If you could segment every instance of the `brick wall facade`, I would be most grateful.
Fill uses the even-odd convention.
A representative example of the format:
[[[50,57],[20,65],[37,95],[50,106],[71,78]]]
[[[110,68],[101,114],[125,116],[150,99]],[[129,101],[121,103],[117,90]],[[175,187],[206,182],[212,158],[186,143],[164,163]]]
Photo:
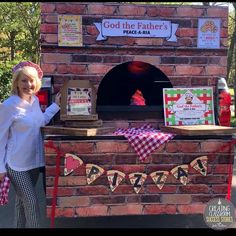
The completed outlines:
[[[41,2],[41,65],[45,75],[54,75],[55,90],[59,89],[67,79],[88,79],[98,87],[105,74],[114,67],[125,62],[136,60],[151,64],[163,71],[171,81],[174,86],[188,87],[195,86],[211,86],[215,87],[218,76],[226,77],[227,65],[228,7],[223,7],[160,5],[137,5],[122,3],[107,2],[101,3],[77,2]],[[89,186],[86,182],[85,168],[80,168],[68,176],[63,176],[64,158],[61,158],[60,173],[57,199],[56,216],[70,217],[153,214],[192,214],[203,213],[207,201],[215,197],[225,197],[227,192],[228,172],[232,157],[227,150],[223,152],[216,152],[226,141],[220,139],[192,140],[173,140],[163,146],[150,156],[152,157],[144,163],[139,162],[137,156],[126,140],[98,140],[92,140],[54,141],[54,144],[64,152],[77,154],[86,163],[97,164],[106,170],[117,169],[127,174],[138,171],[148,174],[158,169],[170,171],[173,167],[183,164],[188,164],[194,159],[202,155],[208,155],[208,172],[206,177],[189,168],[189,176],[190,182],[185,186],[170,175],[163,189],[159,190],[150,177],[148,177],[141,191],[136,195],[129,180],[125,179],[113,193],[109,189],[107,178],[104,174]],[[103,18],[139,19],[148,20],[168,20],[179,25],[176,33],[178,42],[169,42],[163,38],[108,37],[107,41],[96,41],[98,31],[94,23],[101,22]],[[83,47],[58,47],[58,18],[59,14],[82,16],[83,38]],[[221,18],[220,43],[220,49],[197,49],[197,32],[198,18],[215,18]],[[55,173],[56,154],[51,148],[46,148],[47,213],[50,217]],[[148,122],[155,127],[156,121],[152,119],[141,121],[127,121],[124,116],[124,120],[109,121],[103,126],[111,126],[115,128],[126,128],[130,126],[139,126],[143,123]]]
[[[41,3],[41,44],[42,48],[41,59],[41,64],[45,75],[53,75],[55,79],[55,85],[58,89],[68,79],[88,79],[98,86],[100,82],[107,72],[115,66],[128,61],[138,60],[152,64],[163,71],[170,79],[174,86],[215,86],[216,81],[216,77],[221,76],[225,77],[227,69],[227,49],[228,15],[228,7],[189,6],[165,5],[137,5],[122,3],[107,2],[101,3],[77,2],[47,2]],[[121,37],[110,37],[105,41],[95,41],[98,35],[98,31],[94,23],[101,22],[103,18],[112,18],[154,20],[169,20],[173,23],[179,24],[176,34],[177,36],[177,42],[169,42],[163,38],[143,38]],[[58,22],[57,18],[59,14],[70,15],[82,15],[83,37],[83,47],[58,47],[57,39],[58,35]],[[214,18],[216,17],[221,19],[220,42],[220,49],[197,49],[197,32],[198,18]]]
[[[106,174],[101,176],[91,184],[87,184],[85,166],[80,167],[70,175],[64,177],[64,156],[60,160],[60,174],[59,179],[56,209],[56,217],[77,217],[100,216],[129,215],[174,214],[202,214],[208,201],[214,198],[219,197],[225,198],[227,193],[227,188],[229,181],[229,168],[233,160],[233,153],[229,153],[229,146],[230,140],[213,139],[197,140],[173,140],[168,143],[163,145],[156,151],[143,163],[141,163],[132,148],[126,140],[95,140],[53,141],[54,145],[63,153],[73,153],[81,158],[86,164],[90,163],[95,164],[101,167],[105,170],[119,170],[127,175],[134,172],[141,172],[149,175],[138,195],[134,190],[128,178],[123,179],[123,180],[114,192],[111,192]],[[205,177],[189,166],[189,171],[188,175],[189,181],[185,186],[171,174],[168,177],[165,184],[161,190],[154,183],[149,174],[157,170],[164,170],[169,171],[176,166],[189,163],[196,158],[205,154],[208,158],[208,171]],[[55,177],[56,152],[51,148],[46,148],[46,169],[47,191],[47,216],[51,217],[51,208],[52,204],[53,188]]]

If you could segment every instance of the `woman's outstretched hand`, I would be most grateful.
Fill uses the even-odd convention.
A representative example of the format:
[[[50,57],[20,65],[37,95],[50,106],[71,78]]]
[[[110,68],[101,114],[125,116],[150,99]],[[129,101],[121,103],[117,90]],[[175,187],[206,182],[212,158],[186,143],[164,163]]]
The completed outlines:
[[[61,92],[58,92],[56,95],[55,99],[55,103],[60,107],[61,99]]]

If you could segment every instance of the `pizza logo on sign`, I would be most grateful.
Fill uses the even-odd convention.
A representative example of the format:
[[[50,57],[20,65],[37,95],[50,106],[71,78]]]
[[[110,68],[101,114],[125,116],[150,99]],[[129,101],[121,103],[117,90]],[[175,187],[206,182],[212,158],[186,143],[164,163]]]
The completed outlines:
[[[164,185],[167,178],[169,174],[169,172],[167,171],[156,171],[150,174],[150,175],[152,179],[159,189],[161,190]]]
[[[200,173],[204,176],[208,175],[207,174],[207,167],[208,157],[206,156],[203,156],[199,157],[193,160],[190,164],[190,166]]]
[[[87,183],[90,184],[93,182],[104,173],[104,169],[94,164],[86,164],[86,171],[87,179]]]
[[[76,169],[83,164],[83,162],[80,158],[73,154],[66,153],[65,155],[64,164],[64,174],[65,176],[70,174],[71,173]]]
[[[147,177],[147,175],[146,174],[137,172],[138,173],[133,173],[129,174],[129,177],[130,181],[134,188],[134,191],[138,194],[141,189]]]
[[[185,185],[189,182],[188,175],[188,165],[180,165],[176,167],[171,170],[171,172],[177,180],[178,180],[184,185]]]
[[[111,170],[107,171],[107,176],[111,191],[113,192],[118,186],[125,177],[125,174],[119,171],[115,170]]]
[[[217,32],[218,28],[213,21],[209,20],[207,21],[202,25],[200,30],[205,33],[209,31],[210,32],[214,33]]]

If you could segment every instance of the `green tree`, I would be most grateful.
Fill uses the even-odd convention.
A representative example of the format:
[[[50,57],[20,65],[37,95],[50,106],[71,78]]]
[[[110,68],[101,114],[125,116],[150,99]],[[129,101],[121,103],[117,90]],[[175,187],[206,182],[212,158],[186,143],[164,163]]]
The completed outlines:
[[[12,74],[11,70],[13,66],[19,62],[25,60],[29,60],[39,64],[40,56],[40,45],[39,41],[40,29],[40,11],[39,2],[0,2],[0,69],[0,103],[10,95]]]
[[[234,87],[234,107],[236,107],[236,78],[235,80],[236,74],[236,4],[235,2],[231,2],[232,6],[233,6],[233,10],[229,15],[229,32],[228,30],[229,36],[229,43],[228,58],[227,71],[227,75],[228,83],[232,86]],[[234,114],[235,118],[236,116],[236,111]]]
[[[0,2],[0,31],[2,35],[0,43],[0,48],[9,48],[8,54],[5,50],[4,58],[0,58],[5,61],[22,60],[20,59],[30,60],[38,63],[40,56],[39,32],[40,24],[40,11],[39,2]]]
[[[11,87],[12,71],[11,73],[12,68],[15,63],[16,62],[10,62],[5,65],[4,64],[0,64],[0,103],[7,98],[10,94]]]
[[[229,15],[229,23],[228,28],[229,38],[228,43],[229,41],[228,59],[227,76],[229,84],[233,85],[234,84],[235,70],[235,49],[236,31],[235,23],[236,17],[236,11],[234,10],[235,11],[231,11]],[[235,10],[236,4],[236,3],[233,4]]]

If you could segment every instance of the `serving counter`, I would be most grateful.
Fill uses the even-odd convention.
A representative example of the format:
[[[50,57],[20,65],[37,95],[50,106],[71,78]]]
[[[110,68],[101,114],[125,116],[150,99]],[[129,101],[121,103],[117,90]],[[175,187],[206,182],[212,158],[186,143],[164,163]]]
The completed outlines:
[[[202,214],[208,201],[214,198],[230,198],[230,194],[232,175],[232,166],[234,159],[234,141],[231,134],[222,135],[177,135],[171,140],[163,144],[148,157],[145,161],[141,162],[125,137],[109,134],[89,136],[51,135],[47,133],[44,137],[45,155],[46,159],[47,217],[82,217],[101,216],[134,215],[175,214]],[[65,175],[65,155],[77,156],[81,162],[69,174]],[[113,189],[108,174],[111,170],[123,173]],[[131,173],[142,178],[132,180]],[[89,165],[96,166],[93,174]],[[166,174],[164,179],[156,173]],[[154,172],[156,175],[156,179],[152,177]],[[90,177],[94,174],[93,179]]]

